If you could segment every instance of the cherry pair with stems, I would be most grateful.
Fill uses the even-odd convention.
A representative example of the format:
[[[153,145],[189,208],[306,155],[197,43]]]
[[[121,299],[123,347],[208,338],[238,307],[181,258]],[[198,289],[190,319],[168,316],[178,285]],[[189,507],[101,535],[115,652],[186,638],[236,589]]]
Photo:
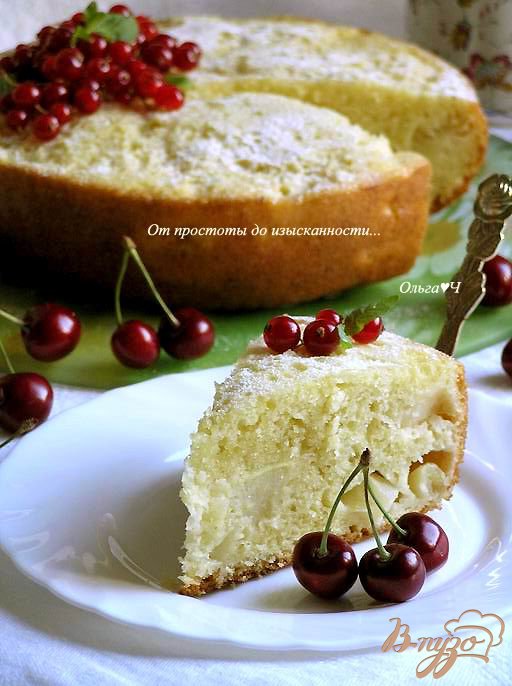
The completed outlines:
[[[425,514],[414,512],[404,514],[396,522],[380,502],[373,489],[369,478],[370,450],[365,448],[358,464],[346,481],[335,499],[323,531],[318,531],[305,534],[296,544],[293,553],[293,569],[299,582],[311,593],[325,599],[339,598],[353,586],[358,576],[365,591],[376,600],[384,602],[401,602],[411,599],[422,589],[427,573],[439,568],[446,562],[449,550],[448,538],[440,525]],[[365,502],[371,527],[377,546],[364,554],[358,565],[352,546],[340,537],[329,532],[337,509],[350,484],[361,471],[363,472]],[[371,497],[392,528],[385,546],[381,543],[368,498]]]

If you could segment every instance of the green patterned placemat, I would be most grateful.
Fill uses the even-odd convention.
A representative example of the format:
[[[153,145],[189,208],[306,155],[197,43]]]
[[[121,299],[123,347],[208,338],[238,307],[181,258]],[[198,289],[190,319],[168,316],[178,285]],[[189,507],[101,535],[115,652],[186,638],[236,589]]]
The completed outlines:
[[[113,307],[100,309],[94,305],[67,303],[75,308],[82,319],[83,335],[80,345],[70,357],[52,364],[36,363],[24,353],[16,326],[0,321],[0,333],[17,369],[39,371],[53,381],[89,387],[109,388],[145,380],[160,374],[232,364],[242,352],[250,339],[260,334],[265,323],[276,311],[212,316],[217,332],[215,347],[208,355],[194,362],[179,362],[171,359],[163,353],[158,364],[147,370],[132,370],[124,368],[113,358],[110,348],[110,336],[115,325]],[[448,208],[432,216],[422,255],[408,274],[380,283],[353,289],[335,298],[293,307],[293,314],[313,315],[322,307],[333,307],[342,311],[358,305],[376,301],[387,295],[398,293],[402,282],[425,286],[446,283],[457,269],[464,255],[467,231],[473,218],[472,207],[478,183],[490,174],[498,172],[511,174],[512,170],[512,144],[492,137],[485,166],[466,194]],[[398,307],[386,316],[386,328],[423,343],[434,345],[441,329],[444,310],[443,293],[408,293],[402,295]],[[478,308],[466,325],[456,353],[461,356],[512,336],[512,305],[504,308]],[[0,286],[0,303],[7,309],[21,314],[29,305],[46,300],[44,294],[8,288]],[[510,229],[499,253],[512,258],[512,237]],[[141,312],[126,310],[125,318],[142,318],[156,323],[156,319]]]

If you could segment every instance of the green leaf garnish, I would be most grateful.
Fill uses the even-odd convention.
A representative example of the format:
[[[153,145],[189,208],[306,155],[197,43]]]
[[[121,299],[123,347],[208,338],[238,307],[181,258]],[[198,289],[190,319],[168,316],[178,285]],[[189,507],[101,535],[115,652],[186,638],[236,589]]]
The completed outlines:
[[[0,73],[0,98],[1,98],[8,94],[13,90],[16,85],[16,81],[11,77],[5,73]]]
[[[139,34],[139,28],[136,19],[132,16],[127,17],[120,14],[114,14],[102,12],[98,10],[96,2],[91,2],[87,7],[84,13],[85,17],[85,24],[76,27],[71,39],[71,45],[74,47],[79,39],[87,40],[92,34],[98,34],[104,37],[108,42],[119,41],[133,43]]]
[[[342,352],[352,347],[353,347],[353,342],[351,338],[347,334],[341,325],[338,330],[340,338],[339,350]]]
[[[399,300],[399,296],[390,296],[375,304],[356,309],[349,313],[344,319],[344,323],[343,327],[346,334],[353,336],[361,331],[365,325],[374,319],[383,315],[395,306]]]
[[[182,90],[188,90],[192,85],[192,81],[186,76],[168,73],[164,78],[165,82],[169,84],[174,85]]]

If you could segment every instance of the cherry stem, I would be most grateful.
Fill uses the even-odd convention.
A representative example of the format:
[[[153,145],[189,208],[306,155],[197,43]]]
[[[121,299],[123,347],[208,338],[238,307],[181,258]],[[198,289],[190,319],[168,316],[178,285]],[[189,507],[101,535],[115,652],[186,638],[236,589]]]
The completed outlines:
[[[11,322],[21,326],[22,326],[26,323],[23,320],[2,309],[0,309],[0,316],[6,319]]]
[[[407,531],[401,527],[397,523],[393,518],[386,510],[379,500],[374,491],[370,480],[368,480],[368,490],[373,500],[385,518],[395,531],[400,535],[404,537],[407,535]]]
[[[133,240],[127,236],[123,237],[125,248],[134,260],[145,279],[152,293],[168,318],[173,327],[178,328],[180,324],[179,320],[175,317],[164,301],[157,289],[137,250],[137,248]]]
[[[16,373],[15,372],[14,368],[5,348],[1,340],[0,341],[0,351],[2,354],[6,364],[8,371],[12,374]]]
[[[332,522],[341,499],[347,490],[349,485],[358,474],[362,470],[367,466],[367,462],[370,454],[368,449],[365,449],[361,455],[359,463],[348,477],[338,494],[332,506],[324,529],[318,553],[319,558],[327,555],[328,551],[327,542]]]
[[[120,300],[121,300],[121,294],[122,286],[130,258],[130,254],[126,249],[123,253],[123,257],[121,266],[117,280],[115,290],[115,309],[117,324],[120,325],[123,323],[123,319]]]
[[[375,539],[380,556],[382,560],[386,561],[390,559],[391,555],[383,546],[375,524],[368,496],[369,490],[369,467],[365,466],[363,474],[364,480],[364,494],[366,507],[372,530],[373,535]]]
[[[37,425],[37,420],[33,419],[30,419],[23,421],[19,428],[16,430],[17,431],[0,444],[0,449],[5,447],[15,439],[20,437],[33,430]]]

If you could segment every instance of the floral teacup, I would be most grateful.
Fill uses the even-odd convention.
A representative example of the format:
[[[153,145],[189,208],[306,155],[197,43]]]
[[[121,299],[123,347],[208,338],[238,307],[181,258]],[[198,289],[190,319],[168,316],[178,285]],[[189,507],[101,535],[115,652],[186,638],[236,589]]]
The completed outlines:
[[[453,62],[469,76],[478,90],[483,104],[489,109],[512,116],[512,0],[409,0],[408,23],[408,32],[413,41]]]

